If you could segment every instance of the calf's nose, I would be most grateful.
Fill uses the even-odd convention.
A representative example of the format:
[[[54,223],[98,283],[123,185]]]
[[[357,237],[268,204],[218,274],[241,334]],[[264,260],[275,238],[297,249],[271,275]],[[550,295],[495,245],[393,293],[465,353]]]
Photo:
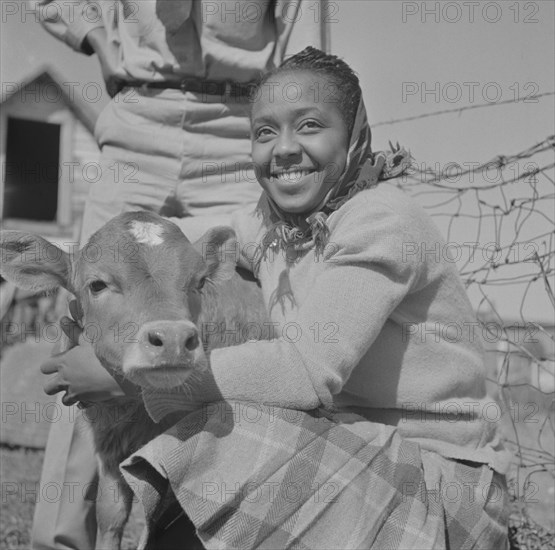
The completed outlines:
[[[145,323],[141,328],[137,336],[139,344],[149,360],[151,366],[164,365],[177,365],[190,362],[193,354],[200,345],[200,340],[197,328],[194,324],[188,321],[156,321]]]

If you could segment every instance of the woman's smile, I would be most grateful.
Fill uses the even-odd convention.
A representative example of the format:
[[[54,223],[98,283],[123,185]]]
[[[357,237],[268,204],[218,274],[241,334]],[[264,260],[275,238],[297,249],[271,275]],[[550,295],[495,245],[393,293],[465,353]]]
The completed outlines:
[[[328,80],[324,77],[305,72],[296,72],[277,76],[272,98],[261,97],[253,106],[252,121],[252,157],[258,172],[258,180],[265,191],[282,210],[295,214],[309,214],[320,205],[341,175],[345,167],[347,156],[348,132],[338,104],[321,100],[315,101],[314,92],[315,85],[324,86]],[[286,90],[293,85],[299,90],[298,100],[293,102],[287,99]]]
[[[291,168],[289,169],[278,169],[271,172],[269,180],[271,184],[280,185],[287,187],[301,185],[305,183],[304,179],[310,176],[313,182],[317,176],[315,169],[307,169]]]

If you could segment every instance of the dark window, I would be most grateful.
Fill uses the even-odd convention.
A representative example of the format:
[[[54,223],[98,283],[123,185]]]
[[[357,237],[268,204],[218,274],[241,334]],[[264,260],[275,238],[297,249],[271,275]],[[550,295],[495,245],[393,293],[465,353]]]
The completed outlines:
[[[60,125],[49,123],[8,117],[7,130],[4,198],[3,217],[45,221],[55,221],[57,212],[60,135]]]

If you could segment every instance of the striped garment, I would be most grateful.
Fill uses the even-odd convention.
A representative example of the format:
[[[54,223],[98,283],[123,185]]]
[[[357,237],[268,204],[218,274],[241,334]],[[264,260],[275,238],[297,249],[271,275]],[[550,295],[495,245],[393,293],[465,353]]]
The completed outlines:
[[[151,536],[171,494],[191,519],[204,546],[209,549],[348,549],[352,548],[401,549],[430,549],[434,548],[501,550],[507,547],[507,496],[504,478],[485,465],[448,460],[432,452],[421,451],[417,444],[401,438],[393,427],[372,423],[352,413],[304,412],[245,402],[222,402],[191,413],[162,435],[145,446],[122,464],[122,472],[144,507],[147,522],[140,549],[154,549]]]

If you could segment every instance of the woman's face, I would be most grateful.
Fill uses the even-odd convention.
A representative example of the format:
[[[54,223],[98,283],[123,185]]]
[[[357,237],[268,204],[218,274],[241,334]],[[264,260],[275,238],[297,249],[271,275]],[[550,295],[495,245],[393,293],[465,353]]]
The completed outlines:
[[[327,78],[307,71],[298,71],[279,75],[262,85],[253,107],[251,122],[252,156],[255,165],[257,178],[263,188],[282,210],[293,214],[310,213],[317,207],[342,174],[346,164],[349,138],[347,127],[341,115],[337,86]]]

